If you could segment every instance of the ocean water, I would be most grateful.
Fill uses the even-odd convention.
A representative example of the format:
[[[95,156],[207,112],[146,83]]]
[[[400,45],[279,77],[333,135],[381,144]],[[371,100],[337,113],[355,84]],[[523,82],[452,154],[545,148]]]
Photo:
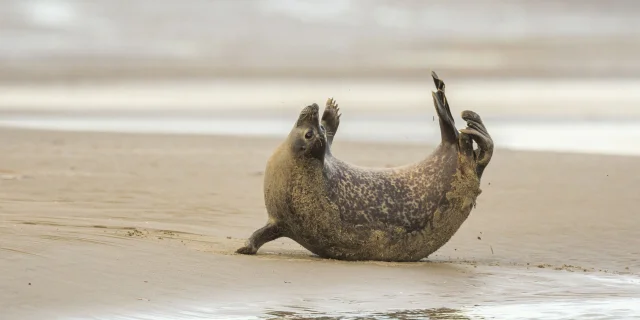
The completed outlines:
[[[485,119],[485,123],[497,148],[517,150],[563,152],[596,154],[640,156],[640,121],[604,120],[550,120]],[[153,133],[247,136],[260,136],[278,138],[286,136],[291,128],[294,119],[271,117],[214,117],[165,117],[157,116],[135,117],[113,116],[9,116],[0,119],[0,126],[18,128],[92,132]],[[440,138],[438,123],[434,118],[423,116],[413,117],[368,117],[357,119],[350,119],[348,123],[341,126],[336,139],[367,142],[437,144]]]
[[[7,58],[15,60],[34,59],[40,64],[49,57],[88,57],[197,58],[206,56],[244,64],[284,64],[301,63],[313,65],[315,61],[299,57],[320,52],[333,54],[332,62],[356,54],[350,63],[365,63],[373,57],[378,63],[387,64],[392,63],[383,56],[374,57],[380,49],[375,43],[384,43],[386,48],[436,40],[497,39],[537,39],[548,37],[563,39],[574,37],[637,37],[640,24],[637,18],[638,2],[621,0],[605,3],[592,0],[549,2],[492,0],[474,1],[460,0],[444,2],[432,0],[416,1],[342,0],[311,1],[307,0],[269,0],[254,2],[226,0],[208,1],[140,0],[95,0],[90,3],[82,0],[0,0],[0,25],[3,31],[0,35],[0,60]],[[260,52],[259,57],[251,57],[251,52]],[[609,64],[619,62],[608,58]],[[364,51],[367,59],[359,58]]]

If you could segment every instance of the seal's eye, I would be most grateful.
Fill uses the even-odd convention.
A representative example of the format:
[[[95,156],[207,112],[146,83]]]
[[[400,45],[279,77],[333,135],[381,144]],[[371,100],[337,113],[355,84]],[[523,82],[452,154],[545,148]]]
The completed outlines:
[[[325,132],[325,128],[322,124],[320,127],[321,132]]]
[[[310,130],[306,132],[305,137],[307,139],[311,139],[313,135],[313,130]]]

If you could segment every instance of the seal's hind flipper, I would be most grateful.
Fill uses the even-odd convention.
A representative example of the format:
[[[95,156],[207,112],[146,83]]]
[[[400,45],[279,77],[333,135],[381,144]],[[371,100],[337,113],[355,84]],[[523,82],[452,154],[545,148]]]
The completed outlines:
[[[477,164],[476,170],[479,178],[481,177],[484,170],[492,158],[494,147],[493,141],[480,116],[472,111],[466,110],[462,112],[462,117],[467,123],[467,128],[459,131],[470,136],[475,141],[478,146],[478,149],[474,151]]]
[[[444,100],[444,105],[448,115],[453,123],[454,119],[451,112],[449,107],[448,102],[446,99],[445,92],[445,84],[437,75],[433,70],[432,72],[432,77],[434,81],[435,87],[436,85],[437,90],[442,91],[442,93]]]
[[[432,92],[432,95],[437,114],[438,114],[442,138],[442,142],[445,142],[453,144],[457,143],[458,139],[458,130],[456,129],[454,120],[450,110],[446,96],[444,91],[445,85],[443,81],[439,79],[436,73],[432,71],[432,76],[438,92]]]

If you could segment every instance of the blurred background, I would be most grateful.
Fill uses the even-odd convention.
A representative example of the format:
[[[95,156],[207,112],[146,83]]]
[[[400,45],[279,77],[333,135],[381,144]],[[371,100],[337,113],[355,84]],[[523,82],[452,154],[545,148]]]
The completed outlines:
[[[197,115],[221,122],[215,126],[243,127],[239,119],[275,117],[285,122],[259,132],[284,130],[302,107],[313,102],[321,103],[333,95],[341,105],[346,119],[388,119],[393,116],[433,120],[430,92],[433,88],[431,69],[446,81],[454,114],[469,108],[494,121],[554,122],[565,121],[580,128],[572,128],[569,143],[593,131],[594,124],[618,133],[626,146],[640,138],[636,123],[640,108],[640,2],[631,0],[604,1],[590,0],[457,0],[441,1],[421,0],[91,0],[0,0],[0,105],[5,123],[23,120],[25,115],[63,114],[76,118],[82,114],[170,115],[175,124],[187,115]],[[354,131],[377,130],[374,125],[358,127]]]
[[[247,1],[226,0],[1,0],[1,33],[2,81],[61,81],[106,80],[117,78],[151,79],[181,77],[307,77],[424,78],[427,70],[436,69],[450,77],[516,78],[527,77],[596,78],[637,77],[640,73],[640,18],[640,3],[633,1],[566,0],[562,1],[500,0],[467,0],[439,1],[417,0],[266,0]]]

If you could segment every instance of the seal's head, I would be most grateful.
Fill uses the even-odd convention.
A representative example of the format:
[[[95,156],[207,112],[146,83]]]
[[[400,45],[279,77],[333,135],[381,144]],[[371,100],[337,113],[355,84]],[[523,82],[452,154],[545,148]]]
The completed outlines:
[[[319,110],[319,106],[315,103],[306,107],[302,110],[296,123],[289,135],[289,141],[294,155],[298,157],[311,157],[320,160],[324,159],[325,152],[327,145],[327,140],[326,133],[323,127],[320,123]]]

